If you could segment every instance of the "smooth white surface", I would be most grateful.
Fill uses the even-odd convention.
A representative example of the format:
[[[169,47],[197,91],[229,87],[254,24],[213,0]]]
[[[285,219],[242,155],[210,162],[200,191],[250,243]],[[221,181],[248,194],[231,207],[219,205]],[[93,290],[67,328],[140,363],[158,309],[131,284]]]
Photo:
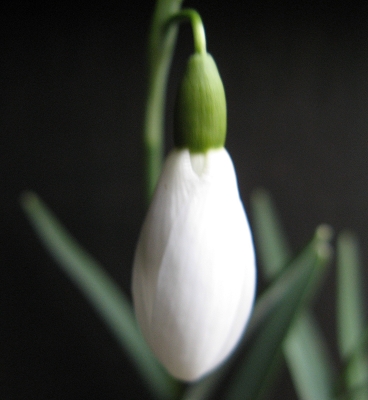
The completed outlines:
[[[133,274],[133,296],[136,315],[144,336],[155,354],[171,374],[181,380],[192,381],[198,379],[219,365],[231,352],[238,342],[251,313],[255,294],[256,278],[254,252],[249,226],[239,195],[234,167],[226,149],[209,150],[206,154],[190,155],[189,150],[173,150],[167,158],[139,238],[134,261]]]

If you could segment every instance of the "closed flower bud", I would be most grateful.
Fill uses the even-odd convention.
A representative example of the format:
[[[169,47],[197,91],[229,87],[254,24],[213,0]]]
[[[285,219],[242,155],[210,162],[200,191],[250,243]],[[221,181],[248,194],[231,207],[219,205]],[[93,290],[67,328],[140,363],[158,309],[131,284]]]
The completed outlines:
[[[247,219],[239,196],[236,177],[232,161],[224,147],[199,153],[190,152],[187,148],[172,150],[166,161],[140,235],[135,255],[133,273],[133,298],[136,315],[144,337],[159,360],[174,377],[186,381],[197,380],[221,364],[235,348],[245,328],[253,306],[256,276],[253,244]]]

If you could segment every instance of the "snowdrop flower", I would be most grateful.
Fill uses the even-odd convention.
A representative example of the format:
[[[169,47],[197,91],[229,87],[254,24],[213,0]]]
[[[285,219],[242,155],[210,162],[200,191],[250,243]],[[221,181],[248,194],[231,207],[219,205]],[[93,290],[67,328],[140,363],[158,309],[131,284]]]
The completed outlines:
[[[236,346],[245,328],[253,306],[256,279],[254,253],[251,235],[245,212],[239,195],[235,171],[230,156],[223,146],[226,130],[226,106],[222,83],[212,57],[206,53],[192,55],[179,93],[175,118],[175,147],[167,157],[151,204],[140,234],[134,260],[132,289],[135,311],[143,335],[156,356],[173,376],[183,381],[194,381],[213,370],[226,359]]]

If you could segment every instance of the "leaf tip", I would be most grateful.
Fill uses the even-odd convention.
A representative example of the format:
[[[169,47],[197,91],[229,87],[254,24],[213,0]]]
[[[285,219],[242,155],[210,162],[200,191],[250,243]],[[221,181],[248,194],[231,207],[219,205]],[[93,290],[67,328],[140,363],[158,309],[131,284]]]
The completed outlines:
[[[19,203],[24,212],[28,213],[35,209],[35,207],[39,204],[40,200],[38,196],[35,192],[31,191],[24,191],[20,194],[19,199]]]
[[[259,202],[260,201],[269,201],[270,194],[269,194],[268,190],[262,187],[258,187],[252,191],[251,196],[251,201],[255,203]]]
[[[333,228],[328,224],[322,224],[318,226],[316,230],[316,239],[322,242],[329,242],[332,240],[334,233]]]

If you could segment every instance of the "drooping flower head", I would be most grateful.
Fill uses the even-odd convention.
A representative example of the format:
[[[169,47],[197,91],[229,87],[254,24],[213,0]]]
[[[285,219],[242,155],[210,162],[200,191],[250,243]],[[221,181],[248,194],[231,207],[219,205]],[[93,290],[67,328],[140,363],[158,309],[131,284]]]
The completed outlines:
[[[237,181],[232,161],[224,146],[226,131],[226,102],[222,82],[213,58],[207,53],[193,55],[189,60],[186,72],[180,88],[175,110],[174,137],[175,147],[167,157],[139,238],[134,260],[132,289],[135,310],[142,333],[156,356],[171,374],[181,380],[192,381],[200,378],[214,369],[226,359],[238,343],[250,316],[254,301],[256,276],[253,244],[247,219],[239,194]]]

